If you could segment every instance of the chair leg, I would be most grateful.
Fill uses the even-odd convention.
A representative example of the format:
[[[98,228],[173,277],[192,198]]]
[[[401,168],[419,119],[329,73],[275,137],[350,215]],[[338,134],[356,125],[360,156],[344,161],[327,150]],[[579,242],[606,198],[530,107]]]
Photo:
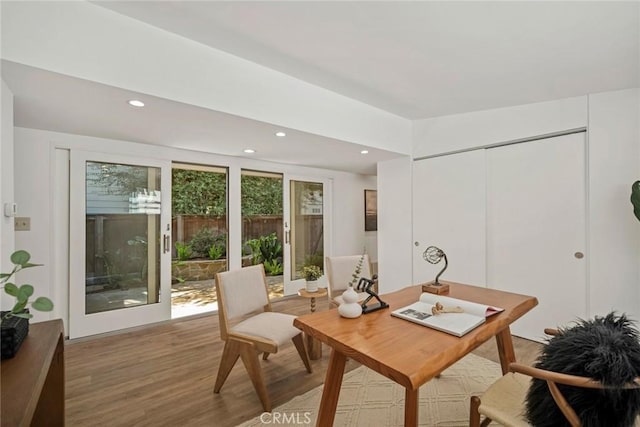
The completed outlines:
[[[264,352],[262,358],[263,360],[267,360],[269,356],[270,353],[266,352]]]
[[[292,340],[306,368],[308,373],[312,373],[312,370],[309,357],[304,338],[302,333],[301,333],[292,338]]]
[[[240,356],[253,384],[256,391],[262,403],[265,412],[271,412],[271,403],[268,394],[263,376],[262,369],[259,362],[258,352],[257,352],[253,343],[239,343],[240,349],[239,347]]]
[[[469,427],[480,427],[480,414],[478,410],[481,400],[476,396],[471,396],[470,403],[470,408]]]
[[[238,342],[231,340],[227,340],[224,347],[214,389],[214,393],[219,393],[230,372],[240,356]]]

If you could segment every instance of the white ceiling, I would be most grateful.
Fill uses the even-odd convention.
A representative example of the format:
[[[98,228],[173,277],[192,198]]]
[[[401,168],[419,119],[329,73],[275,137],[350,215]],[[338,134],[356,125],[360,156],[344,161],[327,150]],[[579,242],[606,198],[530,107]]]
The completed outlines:
[[[415,119],[530,103],[640,85],[640,2],[383,2],[165,1],[105,1],[93,3],[363,102],[408,119]],[[399,156],[391,152],[369,148],[370,155],[360,156],[362,146],[289,129],[284,140],[274,137],[277,126],[25,66],[3,60],[1,74],[15,95],[15,123],[19,126],[148,143],[238,156],[247,146],[258,150],[253,158],[370,174],[375,173],[376,162]],[[134,111],[121,101],[137,96],[146,98],[148,107]]]
[[[14,94],[14,122],[16,126],[151,144],[235,156],[365,174],[375,176],[377,162],[399,157],[396,153],[332,139],[245,118],[67,76],[3,60],[2,65],[2,77]],[[126,101],[131,99],[142,99],[147,103],[143,109],[129,106]],[[255,154],[243,154],[245,147],[256,150]],[[281,138],[274,135],[279,131],[285,131],[287,137]],[[365,148],[370,152],[365,156],[359,152]]]
[[[141,21],[263,65],[410,119],[416,119],[523,104],[637,86],[640,72],[639,2],[570,2],[547,1],[522,2],[390,1],[371,2],[351,1],[256,1],[100,1],[94,3]]]

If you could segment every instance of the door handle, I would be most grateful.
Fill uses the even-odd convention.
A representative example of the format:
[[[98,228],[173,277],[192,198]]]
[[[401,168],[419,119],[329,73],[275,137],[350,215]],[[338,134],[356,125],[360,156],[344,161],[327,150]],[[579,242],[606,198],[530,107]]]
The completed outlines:
[[[285,232],[285,244],[289,244],[290,240],[290,231],[288,230],[286,231]]]
[[[163,241],[163,253],[165,253],[169,252],[170,248],[170,235],[168,234],[164,234]]]

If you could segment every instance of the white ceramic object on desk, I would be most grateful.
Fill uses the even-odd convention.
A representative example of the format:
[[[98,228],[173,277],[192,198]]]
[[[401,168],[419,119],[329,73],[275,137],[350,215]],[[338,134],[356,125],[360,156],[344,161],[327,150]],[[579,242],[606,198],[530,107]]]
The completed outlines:
[[[318,290],[318,281],[316,280],[312,281],[306,281],[306,286],[305,284],[306,291],[311,292],[317,292]]]
[[[342,317],[351,318],[355,318],[359,317],[362,313],[362,307],[357,303],[358,296],[357,292],[352,288],[354,287],[349,286],[346,291],[342,294],[343,302],[338,308],[338,312]]]

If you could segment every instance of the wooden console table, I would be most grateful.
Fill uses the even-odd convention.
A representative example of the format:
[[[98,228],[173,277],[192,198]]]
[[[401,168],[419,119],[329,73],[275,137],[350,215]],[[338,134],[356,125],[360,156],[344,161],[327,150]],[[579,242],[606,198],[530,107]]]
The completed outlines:
[[[64,333],[62,319],[31,324],[29,332],[15,358],[2,360],[0,367],[0,422],[1,426],[64,426],[64,401],[65,397],[64,374]]]

